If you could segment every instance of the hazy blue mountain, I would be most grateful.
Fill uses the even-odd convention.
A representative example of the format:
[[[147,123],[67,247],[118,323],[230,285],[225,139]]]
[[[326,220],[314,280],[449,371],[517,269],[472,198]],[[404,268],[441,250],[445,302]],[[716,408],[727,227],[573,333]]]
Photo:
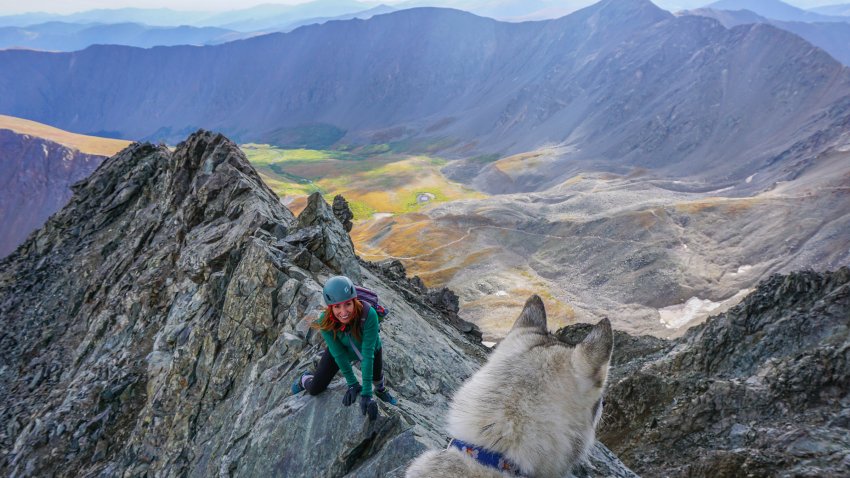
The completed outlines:
[[[170,26],[193,25],[210,14],[206,12],[196,11],[186,11],[163,8],[154,9],[138,8],[119,8],[117,9],[101,9],[91,10],[60,16],[53,19],[71,23],[136,23],[160,26]]]
[[[147,48],[155,46],[184,45],[202,45],[222,43],[252,36],[248,34],[214,27],[153,27],[132,23],[108,24],[81,24],[58,22],[50,22],[26,27],[0,27],[0,48],[24,48],[57,51],[72,51],[81,50],[93,44],[106,44],[123,45]]]
[[[706,9],[695,9],[684,13],[714,18],[728,28],[744,24],[759,23],[767,23],[783,29],[798,35],[812,44],[824,50],[845,65],[850,66],[850,23],[832,22],[816,22],[812,23],[796,22],[786,22],[767,19],[747,10],[733,11]]]
[[[162,8],[158,9],[128,8],[90,10],[66,15],[39,13],[33,13],[5,16],[0,16],[0,26],[11,26],[22,27],[54,21],[68,23],[100,23],[104,24],[127,23],[136,23],[155,26],[176,26],[217,27],[246,32],[253,32],[263,30],[277,30],[291,28],[292,24],[313,18],[328,18],[357,13],[379,6],[379,2],[361,2],[354,0],[316,0],[296,5],[264,4],[244,9],[217,12],[211,11],[185,11]]]
[[[290,31],[298,27],[313,24],[319,24],[331,21],[358,19],[367,19],[377,15],[390,13],[398,10],[394,8],[386,5],[379,5],[379,6],[358,12],[351,13],[332,17],[319,17],[300,20],[289,24],[284,28],[280,28],[279,31]]]
[[[707,8],[718,10],[748,10],[770,19],[785,21],[810,22],[849,22],[850,18],[826,15],[798,8],[778,0],[720,0],[704,6]]]
[[[370,9],[375,4],[349,0],[315,0],[310,2],[293,5],[265,4],[237,11],[224,12],[210,17],[203,21],[203,25],[213,25],[240,31],[274,30],[284,28],[300,21],[312,18],[331,17],[355,13]]]
[[[839,16],[850,16],[850,4],[837,4],[835,5],[831,5],[812,8],[808,10],[824,15]]]
[[[58,21],[64,17],[58,14],[52,14],[41,12],[34,12],[32,13],[28,13],[0,16],[0,26],[25,26],[54,21]]]
[[[333,22],[211,47],[173,47],[144,50],[115,46],[96,46],[72,54],[50,54],[28,51],[0,51],[0,83],[16,94],[0,96],[0,112],[80,132],[117,131],[123,138],[179,139],[198,127],[220,130],[240,141],[257,141],[288,145],[390,142],[400,147],[437,146],[445,155],[508,154],[557,145],[558,155],[508,182],[494,171],[479,178],[491,192],[537,189],[559,182],[580,164],[627,171],[633,167],[661,169],[672,175],[698,174],[716,182],[761,173],[751,186],[756,188],[794,171],[785,167],[831,144],[850,127],[850,73],[827,54],[792,34],[763,23],[727,29],[714,20],[692,16],[676,17],[644,0],[607,0],[558,20],[506,24],[455,10],[424,8],[401,11],[362,21]]]

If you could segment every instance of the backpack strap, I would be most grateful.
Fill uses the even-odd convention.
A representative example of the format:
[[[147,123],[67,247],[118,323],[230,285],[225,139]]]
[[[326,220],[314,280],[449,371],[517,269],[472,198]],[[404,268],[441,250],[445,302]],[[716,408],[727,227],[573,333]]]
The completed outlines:
[[[358,358],[358,360],[362,363],[363,359],[362,355],[360,351],[353,342],[353,341],[350,335],[346,335],[348,342],[349,347],[352,349]]]
[[[346,334],[347,340],[349,346],[354,352],[360,362],[362,362],[363,358],[361,353],[354,343],[350,335],[351,334]],[[360,319],[361,321],[361,327],[365,326],[366,317],[367,319],[371,305],[368,309],[364,307],[363,312]]]

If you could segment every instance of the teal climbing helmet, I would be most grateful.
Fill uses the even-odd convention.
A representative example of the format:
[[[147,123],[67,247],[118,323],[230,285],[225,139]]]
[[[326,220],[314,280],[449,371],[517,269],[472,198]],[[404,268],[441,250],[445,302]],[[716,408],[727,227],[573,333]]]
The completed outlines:
[[[326,305],[329,306],[347,301],[356,297],[357,296],[357,292],[353,283],[348,277],[342,276],[334,276],[329,279],[324,286],[323,291],[323,295]]]

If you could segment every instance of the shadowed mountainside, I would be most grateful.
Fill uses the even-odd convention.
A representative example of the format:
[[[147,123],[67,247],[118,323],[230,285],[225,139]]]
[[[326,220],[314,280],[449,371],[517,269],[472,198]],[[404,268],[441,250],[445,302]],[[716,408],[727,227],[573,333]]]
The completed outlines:
[[[104,157],[82,153],[54,142],[0,128],[0,227],[0,258],[9,254],[33,231],[41,226],[47,218],[66,204],[71,195],[71,185],[88,176],[103,161]]]

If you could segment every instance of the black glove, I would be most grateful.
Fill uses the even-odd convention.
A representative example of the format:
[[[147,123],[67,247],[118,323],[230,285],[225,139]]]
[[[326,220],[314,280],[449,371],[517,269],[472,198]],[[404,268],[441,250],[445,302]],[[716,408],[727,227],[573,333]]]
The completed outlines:
[[[378,409],[377,404],[371,396],[360,396],[360,407],[362,415],[368,415],[370,421],[377,419]]]
[[[362,388],[360,384],[358,383],[349,387],[345,394],[343,398],[343,405],[347,407],[353,404],[356,400],[358,395],[359,395]]]

